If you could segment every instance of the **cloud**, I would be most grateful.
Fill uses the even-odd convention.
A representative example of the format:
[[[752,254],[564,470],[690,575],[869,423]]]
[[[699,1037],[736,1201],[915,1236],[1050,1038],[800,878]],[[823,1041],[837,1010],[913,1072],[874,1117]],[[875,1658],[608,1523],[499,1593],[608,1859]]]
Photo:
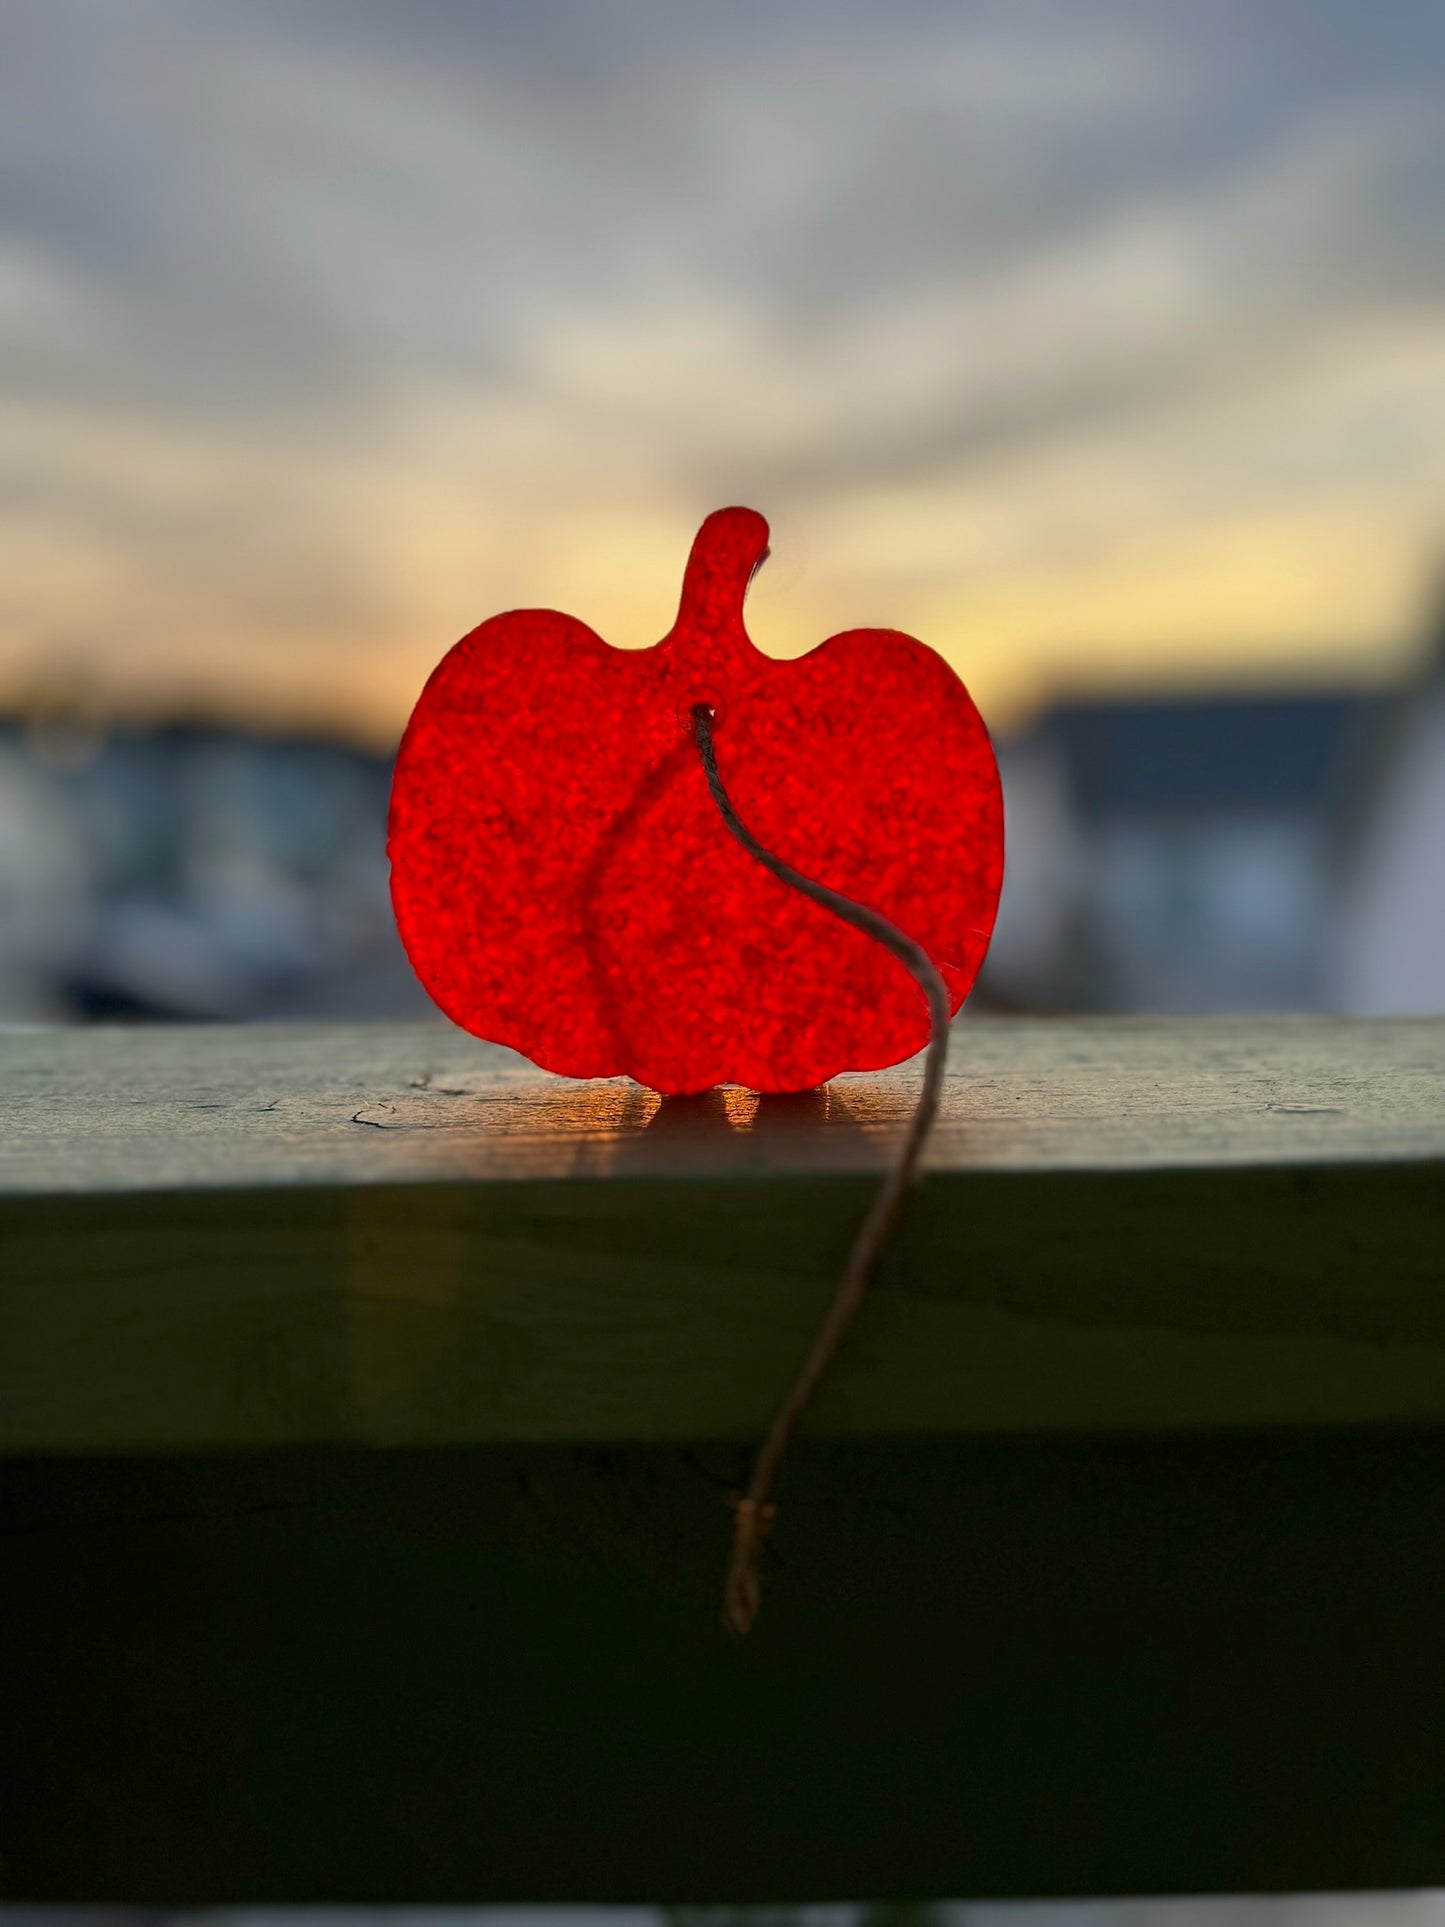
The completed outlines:
[[[665,627],[691,519],[724,498],[752,499],[807,543],[810,567],[780,558],[759,586],[759,634],[789,650],[846,621],[919,622],[1008,701],[1052,674],[1154,674],[1167,636],[1229,667],[1247,647],[1298,666],[1329,607],[1300,590],[1311,538],[1371,561],[1347,628],[1358,652],[1393,648],[1439,512],[1444,294],[1436,237],[1445,166],[1445,36],[1434,4],[1243,0],[1008,0],[699,8],[360,0],[16,0],[3,163],[14,190],[0,285],[11,328],[1,373],[16,428],[0,606],[0,676],[62,637],[86,639],[99,672],[124,685],[394,726],[421,671],[451,636],[496,605],[569,601],[617,640],[648,641]],[[1317,658],[1335,666],[1340,643],[1319,630]]]

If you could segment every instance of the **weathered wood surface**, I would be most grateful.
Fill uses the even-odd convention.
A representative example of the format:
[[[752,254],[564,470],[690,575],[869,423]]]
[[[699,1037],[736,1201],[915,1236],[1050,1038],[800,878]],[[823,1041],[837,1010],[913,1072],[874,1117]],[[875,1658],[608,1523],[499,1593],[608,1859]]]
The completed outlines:
[[[667,1104],[629,1084],[571,1085],[443,1028],[94,1031],[0,1036],[0,1449],[107,1450],[282,1444],[753,1438],[819,1317],[878,1169],[907,1117],[917,1070],[843,1081],[813,1099],[759,1101],[735,1092]],[[1445,1024],[1292,1022],[960,1024],[940,1128],[871,1302],[809,1422],[819,1435],[1434,1421],[1445,1417]]]
[[[664,1101],[624,1079],[577,1082],[543,1074],[512,1052],[479,1043],[447,1025],[105,1028],[0,1032],[0,1192],[24,1195],[225,1188],[639,1177],[826,1176],[879,1169],[917,1091],[918,1067],[838,1079],[814,1096],[766,1099],[731,1089],[702,1099]],[[1084,1171],[1434,1160],[1445,1158],[1445,1020],[1349,1021],[1326,1019],[963,1021],[955,1024],[946,1092],[925,1162],[932,1171]]]
[[[664,1105],[628,1086],[569,1087],[442,1029],[30,1033],[0,1037],[0,1728],[0,1896],[66,1901],[758,1901],[1445,1885],[1445,1025],[1285,1023],[960,1025],[943,1126],[875,1293],[786,1470],[758,1628],[740,1643],[718,1625],[729,1490],[815,1322],[910,1094],[911,1074],[845,1081],[810,1102]]]

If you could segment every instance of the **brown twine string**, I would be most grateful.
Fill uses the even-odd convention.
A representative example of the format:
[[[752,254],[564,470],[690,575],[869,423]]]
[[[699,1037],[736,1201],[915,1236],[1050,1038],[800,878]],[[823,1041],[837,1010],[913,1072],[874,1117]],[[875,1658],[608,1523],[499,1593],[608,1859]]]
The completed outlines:
[[[919,1096],[899,1153],[854,1241],[841,1278],[812,1348],[757,1454],[745,1495],[734,1501],[734,1533],[724,1595],[723,1623],[734,1633],[747,1633],[759,1607],[761,1548],[776,1513],[771,1497],[787,1446],[809,1402],[824,1377],[861,1304],[865,1289],[895,1222],[937,1109],[947,1050],[950,1013],[948,992],[940,972],[923,948],[880,913],[802,874],[762,845],[736,814],[718,769],[711,707],[704,703],[693,706],[692,719],[709,790],[730,833],[773,875],[885,946],[908,969],[923,990],[930,1008],[931,1032]]]

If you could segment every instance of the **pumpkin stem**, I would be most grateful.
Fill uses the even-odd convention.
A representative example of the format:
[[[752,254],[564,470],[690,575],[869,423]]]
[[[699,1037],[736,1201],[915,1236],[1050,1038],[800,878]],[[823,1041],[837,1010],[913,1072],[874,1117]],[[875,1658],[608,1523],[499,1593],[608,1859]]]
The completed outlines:
[[[717,637],[730,630],[741,630],[743,602],[751,578],[768,554],[768,525],[761,513],[742,507],[729,507],[710,513],[695,536],[685,573],[674,636],[690,633],[695,636]]]

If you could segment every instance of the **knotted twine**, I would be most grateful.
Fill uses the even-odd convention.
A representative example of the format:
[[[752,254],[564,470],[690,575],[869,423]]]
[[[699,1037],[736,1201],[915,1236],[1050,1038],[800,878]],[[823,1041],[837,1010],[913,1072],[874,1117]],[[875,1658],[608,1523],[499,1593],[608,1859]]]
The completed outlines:
[[[948,990],[938,969],[921,946],[880,913],[804,875],[761,843],[737,815],[718,769],[711,705],[699,703],[692,708],[693,727],[710,793],[729,831],[750,855],[777,878],[887,948],[911,972],[928,1001],[931,1030],[919,1095],[899,1152],[855,1238],[839,1282],[812,1347],[756,1455],[745,1493],[733,1501],[734,1531],[724,1590],[723,1622],[739,1635],[751,1629],[759,1607],[761,1549],[776,1512],[772,1498],[784,1454],[805,1410],[827,1372],[861,1304],[867,1286],[894,1225],[937,1110],[946,1057],[950,1014]]]

